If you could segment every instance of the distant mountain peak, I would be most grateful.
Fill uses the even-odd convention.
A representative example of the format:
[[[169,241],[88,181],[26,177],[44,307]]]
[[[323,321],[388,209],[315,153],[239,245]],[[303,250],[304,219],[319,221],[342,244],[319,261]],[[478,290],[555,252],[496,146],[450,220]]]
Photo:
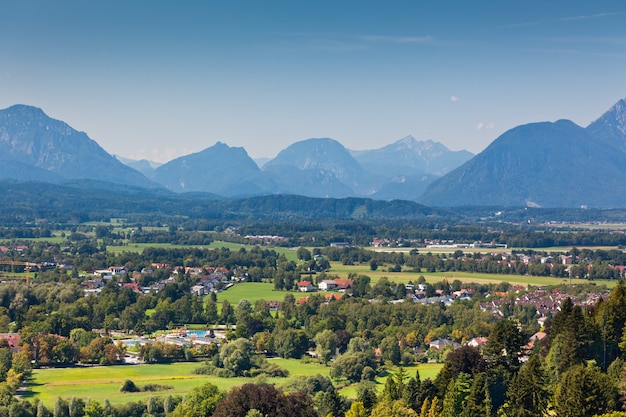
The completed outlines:
[[[20,113],[24,114],[29,113],[33,115],[37,115],[46,116],[46,115],[42,109],[37,107],[28,105],[20,104],[15,104],[3,110],[9,114]]]
[[[623,134],[626,135],[626,99],[621,99],[597,120],[590,125],[594,125],[599,122],[606,125],[614,128],[618,130]]]
[[[157,186],[140,173],[126,166],[109,154],[83,132],[77,131],[64,122],[49,117],[40,108],[19,104],[0,110],[0,145],[3,151],[0,157],[4,163],[0,170],[0,177],[21,179],[26,177],[17,170],[9,170],[7,166],[19,166],[35,170],[37,175],[28,179],[40,179],[46,181],[57,180],[99,180],[112,183],[152,188]]]
[[[391,173],[398,175],[415,175],[422,176],[426,174],[440,176],[457,167],[471,158],[473,154],[467,151],[451,151],[445,145],[431,140],[419,141],[410,135],[381,148],[372,150],[353,152],[354,156],[361,165],[368,170],[379,175],[387,175]]]

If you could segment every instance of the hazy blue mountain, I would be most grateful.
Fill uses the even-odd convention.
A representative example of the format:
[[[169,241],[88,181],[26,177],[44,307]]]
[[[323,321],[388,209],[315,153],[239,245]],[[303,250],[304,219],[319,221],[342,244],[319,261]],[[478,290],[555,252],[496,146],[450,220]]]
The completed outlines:
[[[39,108],[23,105],[16,105],[0,111],[0,167],[0,178],[8,178],[20,180],[38,180],[50,182],[72,179],[93,179],[113,183],[151,188],[158,187],[140,173],[122,163],[109,154],[83,132],[78,132],[64,122],[50,118]]]
[[[272,174],[281,185],[290,184],[291,188],[298,190],[301,195],[320,195],[318,188],[325,189],[325,195],[332,197],[344,197],[350,195],[369,195],[379,188],[380,179],[376,178],[363,169],[360,165],[343,146],[337,140],[326,138],[315,138],[296,142],[279,153],[277,157],[266,163],[263,168],[264,171]],[[308,187],[316,187],[314,194],[309,194]],[[351,190],[349,195],[347,190]]]
[[[426,174],[421,175],[401,176],[395,177],[385,184],[373,194],[370,197],[381,200],[395,200],[399,199],[410,200],[416,200],[416,197],[420,196],[432,182],[439,178],[437,176]]]
[[[626,100],[623,99],[619,101],[610,109],[599,118],[588,126],[587,129],[595,138],[609,147],[616,147],[623,152],[626,152]]]
[[[175,192],[207,192],[225,196],[254,195],[271,192],[275,189],[270,179],[262,173],[256,164],[242,147],[231,147],[218,141],[215,145],[199,152],[177,158],[158,167],[151,178],[158,183]]]
[[[287,165],[276,165],[274,166],[264,167],[264,173],[273,179],[273,181],[276,185],[276,193],[288,195],[298,195],[310,197],[327,198],[325,197],[338,198],[350,197],[355,195],[354,191],[347,185],[343,183],[330,171],[319,169],[310,169],[302,170],[296,167]]]
[[[626,108],[623,99],[589,127],[583,128],[567,120],[529,124],[517,127],[506,132],[475,157],[450,173],[432,183],[418,200],[424,204],[438,206],[485,206],[489,205],[510,206],[567,207],[626,207],[626,155],[623,151],[626,114]]]
[[[373,174],[389,177],[412,176],[422,176],[426,174],[441,176],[456,168],[474,156],[470,151],[452,151],[442,144],[431,140],[423,141],[417,141],[413,136],[408,136],[393,143],[378,149],[363,151],[350,151],[351,153],[364,169]]]
[[[155,169],[163,164],[144,159],[138,160],[129,159],[118,155],[114,155],[119,161],[128,166],[140,172],[144,175],[149,178],[154,174]]]

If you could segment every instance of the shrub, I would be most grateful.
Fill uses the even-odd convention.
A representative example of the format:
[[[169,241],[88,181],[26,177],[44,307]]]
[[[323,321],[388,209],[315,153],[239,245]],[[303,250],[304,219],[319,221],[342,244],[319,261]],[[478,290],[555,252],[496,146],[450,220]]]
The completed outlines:
[[[150,383],[152,384],[147,384],[141,388],[141,391],[150,392],[162,391],[174,389],[173,388],[172,386],[158,384]]]
[[[203,375],[214,375],[216,367],[212,364],[208,364],[200,366],[192,371],[194,374]]]
[[[132,380],[125,380],[121,387],[120,388],[120,392],[140,392],[140,390]]]

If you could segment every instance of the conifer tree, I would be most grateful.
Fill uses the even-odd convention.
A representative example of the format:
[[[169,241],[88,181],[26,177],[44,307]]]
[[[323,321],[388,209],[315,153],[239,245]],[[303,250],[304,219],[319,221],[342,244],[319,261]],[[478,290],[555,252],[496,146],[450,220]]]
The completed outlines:
[[[423,402],[420,411],[420,417],[428,417],[428,413],[430,408],[430,401],[427,397]]]
[[[466,400],[469,395],[472,384],[472,379],[468,374],[462,373],[458,375],[457,380],[451,380],[448,386],[443,402],[443,409],[441,415],[443,417],[457,417],[461,415],[466,405]]]
[[[611,382],[609,377],[594,366],[576,365],[568,370],[562,377],[556,388],[554,398],[555,408],[557,416],[580,417],[589,417],[614,410],[617,393],[615,387]]]
[[[427,416],[428,417],[440,417],[439,400],[437,396],[435,396],[432,400],[430,406]]]
[[[462,414],[463,417],[491,417],[492,415],[491,397],[489,391],[489,383],[487,373],[478,373],[475,377],[469,394],[467,398],[467,402]]]
[[[384,401],[392,402],[398,399],[398,392],[397,385],[392,375],[390,375],[387,379],[381,396],[381,400]]]
[[[550,396],[547,379],[540,358],[537,354],[533,354],[525,365],[520,370],[511,383],[507,392],[507,400],[505,405],[507,417],[530,417],[543,415],[547,411],[547,407]]]

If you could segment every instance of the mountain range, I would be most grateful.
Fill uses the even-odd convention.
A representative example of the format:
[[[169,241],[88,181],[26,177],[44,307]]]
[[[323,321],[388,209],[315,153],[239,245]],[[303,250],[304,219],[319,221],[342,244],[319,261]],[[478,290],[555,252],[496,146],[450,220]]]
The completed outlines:
[[[145,160],[137,161],[110,155],[84,133],[76,131],[65,123],[48,117],[41,109],[24,105],[16,105],[0,111],[0,143],[6,150],[0,157],[0,179],[52,182],[60,184],[70,180],[93,180],[149,188],[162,187],[176,193],[208,193],[226,197],[243,197],[273,194],[291,194],[315,197],[370,197],[374,199],[394,199],[415,200],[430,182],[444,172],[471,158],[472,154],[466,151],[454,152],[442,145],[431,141],[424,142],[408,137],[381,149],[357,152],[348,150],[336,140],[325,138],[304,140],[291,145],[260,167],[243,148],[232,147],[220,142],[199,152],[183,156],[163,164],[158,164]]]
[[[465,151],[452,151],[438,142],[417,140],[410,136],[378,149],[363,151],[348,150],[337,140],[326,138],[307,139],[292,144],[260,167],[243,148],[232,147],[220,142],[199,152],[180,157],[161,165],[146,161],[134,161],[110,155],[84,133],[76,131],[63,122],[49,118],[42,110],[31,106],[17,105],[0,111],[0,180],[35,181],[63,184],[94,181],[187,194],[202,193],[218,198],[237,198],[267,195],[295,195],[328,198],[364,197],[379,200],[410,200],[433,206],[447,206],[626,207],[626,127],[626,102],[621,100],[585,129],[568,120],[525,124],[506,131],[477,156]]]

